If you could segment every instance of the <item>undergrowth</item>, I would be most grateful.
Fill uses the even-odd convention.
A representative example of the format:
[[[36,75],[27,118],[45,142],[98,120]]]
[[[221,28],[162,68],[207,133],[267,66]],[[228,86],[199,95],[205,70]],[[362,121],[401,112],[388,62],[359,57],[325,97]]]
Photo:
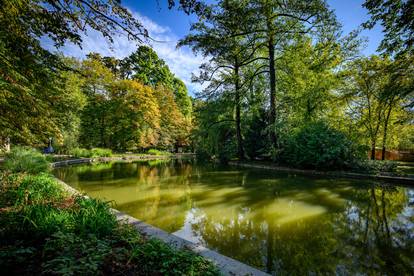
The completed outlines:
[[[74,157],[79,158],[83,157],[86,158],[109,157],[113,155],[111,154],[113,154],[111,149],[99,148],[86,149],[82,148],[74,148],[68,153]]]

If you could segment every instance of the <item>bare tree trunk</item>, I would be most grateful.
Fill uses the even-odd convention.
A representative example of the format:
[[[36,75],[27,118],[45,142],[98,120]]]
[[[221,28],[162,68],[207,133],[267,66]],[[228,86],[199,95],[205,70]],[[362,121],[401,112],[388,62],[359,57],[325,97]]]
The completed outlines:
[[[375,160],[376,147],[376,143],[374,142],[372,142],[371,145],[371,160]]]
[[[387,116],[384,123],[384,129],[382,145],[382,154],[381,159],[384,160],[385,160],[386,146],[387,134],[387,130],[390,116],[392,108],[391,103],[390,106],[388,110]]]
[[[275,124],[276,120],[276,82],[275,61],[274,38],[274,34],[269,34],[268,44],[269,60],[269,64],[270,86],[270,122],[273,126],[270,133],[271,138],[271,142],[274,148],[277,148],[277,136],[274,124]]]
[[[243,142],[241,131],[241,106],[240,108],[241,102],[240,92],[239,73],[239,67],[237,63],[236,61],[235,72],[236,77],[235,84],[235,96],[236,114],[235,119],[236,127],[237,147],[239,161],[244,159],[244,155]]]

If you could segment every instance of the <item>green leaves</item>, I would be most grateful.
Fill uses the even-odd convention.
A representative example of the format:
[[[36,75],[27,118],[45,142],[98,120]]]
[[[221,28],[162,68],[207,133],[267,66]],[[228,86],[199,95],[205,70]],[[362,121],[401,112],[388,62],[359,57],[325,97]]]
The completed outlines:
[[[285,151],[282,155],[282,160],[286,162],[290,165],[296,167],[319,169],[345,169],[350,168],[353,162],[360,159],[363,155],[359,147],[341,132],[330,127],[325,122],[317,122],[308,124],[287,138]]]
[[[371,18],[362,25],[366,28],[372,29],[377,23],[380,23],[384,30],[385,35],[380,45],[379,49],[391,54],[396,53],[400,54],[405,53],[412,54],[414,49],[414,13],[413,2],[410,0],[365,0],[363,6],[368,9]]]

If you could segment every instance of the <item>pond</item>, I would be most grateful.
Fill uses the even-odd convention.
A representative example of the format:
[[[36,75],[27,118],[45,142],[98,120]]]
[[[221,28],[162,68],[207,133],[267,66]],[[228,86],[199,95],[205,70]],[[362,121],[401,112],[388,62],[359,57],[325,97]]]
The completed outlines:
[[[114,202],[114,207],[132,216],[176,235],[195,242],[264,271],[280,274],[354,274],[358,273],[398,275],[414,274],[414,189],[410,188],[363,180],[319,178],[278,172],[201,163],[193,159],[176,159],[172,160],[144,161],[129,163],[107,163],[72,166],[55,169],[55,175],[70,185],[92,197]]]

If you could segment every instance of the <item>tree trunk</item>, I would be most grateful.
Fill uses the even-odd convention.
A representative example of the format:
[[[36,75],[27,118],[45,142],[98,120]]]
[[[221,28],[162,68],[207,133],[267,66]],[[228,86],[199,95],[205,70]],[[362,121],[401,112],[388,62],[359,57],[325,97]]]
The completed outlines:
[[[277,136],[274,124],[275,124],[276,120],[276,82],[275,61],[274,38],[274,34],[269,34],[268,44],[269,60],[269,64],[270,86],[270,122],[273,126],[270,133],[271,139],[271,143],[276,150],[277,146]]]
[[[387,132],[388,124],[392,108],[390,104],[390,106],[388,110],[387,116],[384,123],[384,129],[382,145],[382,152],[381,159],[384,160],[385,160],[386,147]]]
[[[101,147],[106,147],[105,140],[105,118],[103,114],[101,118],[100,135],[100,143]]]
[[[375,142],[372,142],[371,147],[371,160],[375,160],[376,145]]]
[[[241,102],[240,92],[239,73],[239,67],[236,61],[235,72],[235,77],[236,75],[235,84],[235,99],[236,111],[235,120],[236,126],[237,146],[238,156],[239,160],[243,160],[244,158],[244,153],[242,136],[241,131],[241,106],[240,108]]]

